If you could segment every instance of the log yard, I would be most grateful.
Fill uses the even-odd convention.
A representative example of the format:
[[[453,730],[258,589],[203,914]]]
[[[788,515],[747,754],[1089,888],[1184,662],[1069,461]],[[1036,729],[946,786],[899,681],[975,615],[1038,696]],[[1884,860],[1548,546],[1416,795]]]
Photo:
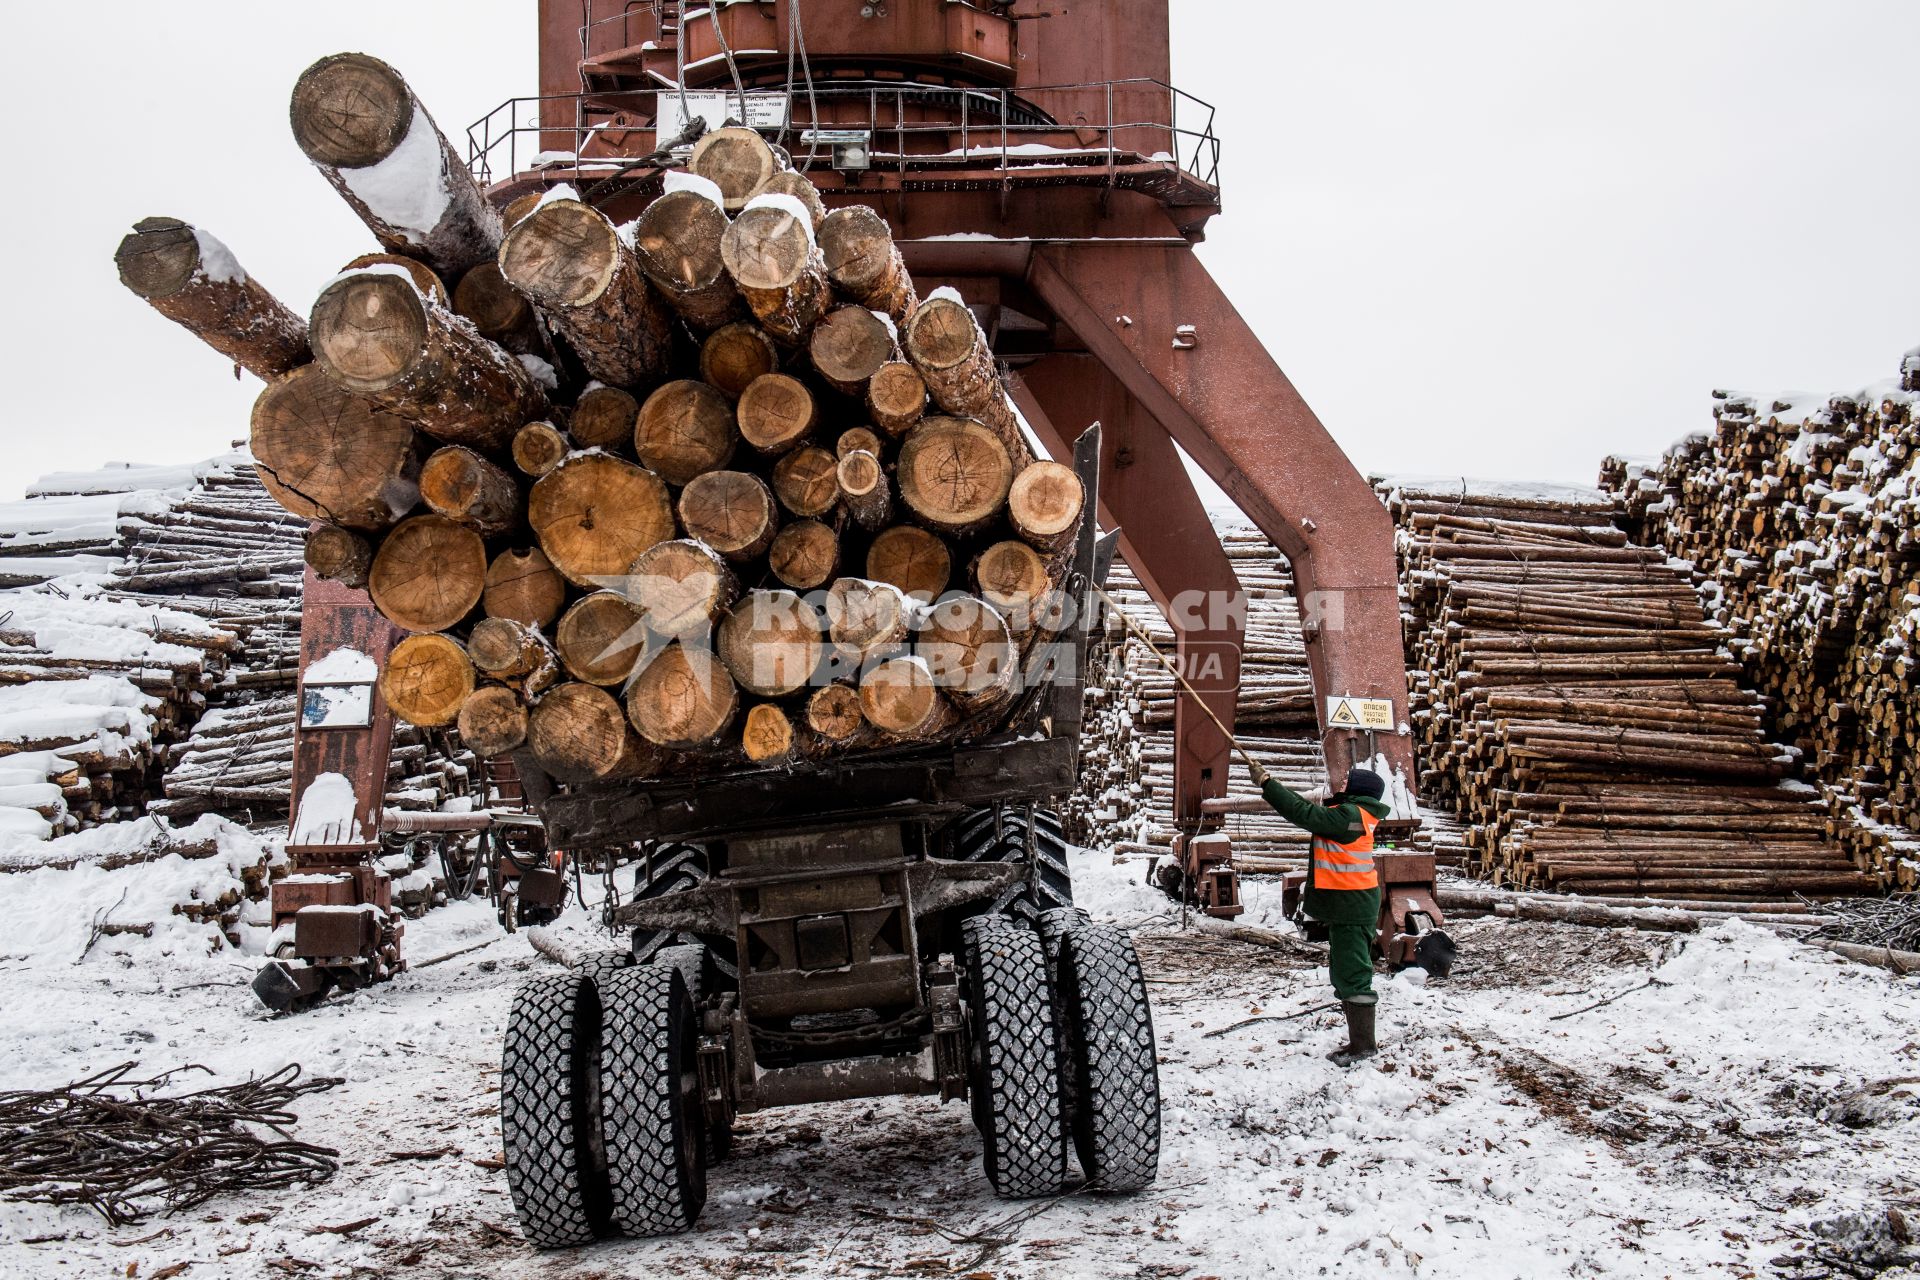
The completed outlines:
[[[1261,74],[1233,24],[1285,31],[1299,6],[1162,0],[493,0],[525,57],[499,69],[461,44],[465,8],[436,1],[407,16],[355,2],[312,30],[253,33],[273,89],[212,88],[232,119],[262,117],[301,181],[258,175],[266,221],[207,217],[219,119],[141,135],[164,189],[116,174],[75,256],[73,320],[11,343],[20,384],[76,329],[101,327],[64,393],[70,419],[126,345],[252,404],[137,433],[142,462],[113,462],[76,419],[47,468],[21,439],[0,512],[0,1278],[1069,1277],[1920,1277],[1920,348],[1845,349],[1846,385],[1823,393],[1709,390],[1723,351],[1662,331],[1688,393],[1643,449],[1605,413],[1606,361],[1522,414],[1424,400],[1374,334],[1339,334],[1385,381],[1325,406],[1271,335],[1323,304],[1248,286],[1256,258],[1314,251],[1262,232],[1262,201],[1315,201],[1311,182],[1227,206],[1238,179],[1289,174],[1307,118],[1231,131],[1208,90]],[[1715,280],[1718,304],[1770,313],[1787,363],[1816,312],[1914,292],[1908,224],[1881,280],[1822,283],[1818,309]],[[1503,474],[1525,438],[1564,422],[1576,472],[1501,481],[1412,467],[1435,455],[1347,417],[1435,417],[1465,471]],[[292,236],[327,267],[311,280],[252,274]],[[1549,330],[1586,303],[1534,280],[1531,323]],[[1910,179],[1836,199],[1913,207]],[[199,94],[180,62],[141,95]],[[1452,361],[1502,357],[1432,332]],[[205,4],[208,68],[226,2]],[[428,11],[454,35],[402,38]]]

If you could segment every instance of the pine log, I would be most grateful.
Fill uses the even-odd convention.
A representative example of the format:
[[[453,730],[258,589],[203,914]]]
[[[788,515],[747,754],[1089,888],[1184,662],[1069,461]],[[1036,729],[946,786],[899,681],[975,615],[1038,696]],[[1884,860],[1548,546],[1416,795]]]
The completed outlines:
[[[625,589],[627,597],[637,607],[647,627],[657,634],[675,639],[706,636],[739,595],[739,582],[725,560],[705,543],[681,538],[660,543],[641,554],[631,565]]]
[[[899,356],[892,325],[874,312],[858,306],[842,306],[830,311],[815,327],[809,337],[808,349],[813,368],[836,390],[853,397],[864,397],[873,376]]]
[[[859,526],[870,531],[883,528],[892,514],[892,497],[886,475],[879,460],[873,453],[862,449],[850,452],[840,459],[837,470],[838,484],[846,510]]]
[[[689,171],[719,186],[725,211],[730,214],[738,213],[780,167],[771,148],[756,130],[739,127],[726,127],[707,132],[695,145],[688,165]]]
[[[478,532],[484,537],[495,537],[514,529],[520,522],[522,503],[520,487],[511,474],[466,447],[450,446],[436,450],[426,461],[420,475],[421,498],[431,510]]]
[[[404,520],[387,535],[376,554],[370,571],[368,590],[379,612],[400,627],[413,632],[442,632],[463,620],[481,601],[488,569],[484,544],[480,534],[440,515],[421,515]]]
[[[780,458],[773,471],[773,487],[783,507],[801,517],[821,517],[832,511],[839,501],[838,464],[833,454],[822,447],[806,446],[792,451]]]
[[[338,582],[350,588],[357,589],[366,587],[373,558],[373,547],[366,538],[339,525],[318,524],[307,533],[304,548],[304,562],[320,577]]]
[[[853,204],[830,213],[818,231],[828,275],[837,290],[863,307],[889,315],[896,324],[904,324],[916,306],[914,286],[885,220],[872,208]]]
[[[778,350],[770,337],[754,324],[741,322],[727,325],[714,331],[702,344],[700,359],[701,379],[718,390],[730,400],[737,401],[754,380],[778,370],[780,363]]]
[[[521,473],[536,479],[547,474],[572,451],[573,446],[567,435],[550,421],[536,421],[521,428],[514,437],[511,451],[514,464]]]
[[[611,452],[626,452],[634,442],[639,402],[627,392],[618,388],[595,383],[582,392],[568,420],[568,431],[574,442],[581,449],[599,448]]]
[[[702,474],[722,468],[732,459],[737,439],[734,407],[720,392],[703,382],[681,380],[668,382],[653,392],[640,407],[634,438],[634,449],[639,460],[673,486],[684,486]]]
[[[571,583],[589,588],[601,585],[599,580],[624,575],[642,551],[675,535],[674,509],[666,486],[653,472],[606,454],[574,454],[531,486],[526,518],[553,567]]]
[[[528,708],[519,695],[512,690],[497,684],[477,688],[464,702],[457,716],[457,728],[463,743],[480,759],[493,759],[519,749],[526,742],[530,721]]]
[[[909,741],[934,740],[956,725],[958,717],[954,707],[942,694],[925,660],[916,656],[898,656],[873,665],[861,678],[859,693],[861,711],[866,721],[891,737]]]
[[[641,613],[624,595],[611,591],[598,591],[581,598],[566,611],[555,628],[554,645],[568,674],[588,684],[607,686],[621,684],[630,676],[645,647],[646,632]]]
[[[1047,607],[1046,602],[1054,584],[1048,561],[1026,543],[1011,540],[992,544],[973,561],[972,572],[975,588],[982,597],[1002,614],[1017,632],[1029,629],[1038,614]]]
[[[517,691],[525,700],[532,700],[559,681],[561,668],[560,656],[537,627],[513,619],[489,617],[475,624],[467,642],[468,657],[481,675]]]
[[[945,541],[933,534],[913,526],[895,526],[880,533],[869,547],[866,563],[866,575],[869,579],[889,583],[923,603],[930,602],[945,592],[952,573],[951,553]]]
[[[236,365],[268,382],[310,361],[305,320],[284,305],[242,269],[230,251],[214,237],[174,218],[144,218],[121,242],[114,256],[122,283],[167,318],[183,326]]]
[[[441,307],[450,309],[453,305],[444,282],[430,266],[419,260],[389,253],[368,253],[354,258],[341,268],[341,273],[356,271],[374,267],[389,266],[405,272],[422,294]]]
[[[833,582],[825,601],[830,637],[835,647],[855,668],[893,655],[907,648],[922,608],[891,584],[856,578],[842,578]]]
[[[455,313],[471,321],[482,336],[513,353],[548,356],[550,348],[534,308],[527,297],[509,283],[502,273],[497,259],[476,264],[461,277],[453,293],[452,307]]]
[[[810,591],[824,585],[836,575],[839,559],[839,535],[829,526],[815,519],[804,519],[787,524],[779,531],[769,549],[769,569],[782,584],[799,591]]]
[[[566,583],[539,547],[509,549],[497,556],[488,567],[484,581],[482,607],[487,617],[508,620],[539,628],[549,626],[560,614],[566,599]]]
[[[648,775],[657,771],[663,758],[638,739],[613,695],[598,686],[569,682],[552,688],[533,707],[529,719],[528,746],[542,770],[561,782],[582,782],[605,778]]]
[[[795,170],[787,169],[775,173],[753,191],[749,199],[767,194],[786,195],[798,200],[807,210],[811,226],[818,233],[829,214],[818,188],[806,174]]]
[[[974,714],[1011,698],[1020,657],[1008,623],[987,601],[956,594],[937,601],[917,640],[916,652],[924,659],[938,689],[961,710]]]
[[[928,401],[926,382],[910,363],[894,360],[876,371],[868,384],[866,402],[872,421],[890,435],[897,437],[903,435],[919,423],[924,415]]]
[[[842,683],[831,683],[821,687],[808,697],[805,715],[806,724],[812,731],[828,741],[841,744],[850,744],[858,740],[867,726],[862,712],[858,690],[854,686]]]
[[[1008,495],[1008,515],[1015,532],[1031,545],[1043,552],[1055,552],[1074,540],[1080,526],[1085,497],[1084,486],[1073,468],[1053,461],[1037,461],[1024,468],[1015,479]]]
[[[345,53],[322,58],[302,74],[293,92],[290,111],[296,143],[389,251],[425,261],[444,278],[455,279],[471,267],[494,257],[501,239],[501,223],[462,158],[456,154],[399,74],[386,64],[365,54]]]
[[[417,503],[420,454],[412,427],[405,419],[381,410],[370,401],[345,391],[318,366],[306,365],[274,380],[255,402],[251,418],[250,447],[261,483],[281,505],[294,514],[365,531],[379,531],[389,526]]]
[[[1007,450],[1017,471],[1032,460],[1006,392],[988,341],[968,306],[953,297],[934,297],[919,305],[905,324],[904,344],[909,358],[926,383],[931,398],[949,415],[976,419],[993,431]]]
[[[675,642],[652,657],[630,686],[626,701],[629,721],[647,741],[673,750],[702,751],[719,747],[738,707],[738,693],[733,679],[714,653]]]
[[[777,531],[778,519],[774,495],[763,480],[750,473],[738,471],[710,471],[693,479],[682,492],[678,508],[681,523],[690,537],[703,542],[728,559],[737,562],[754,559],[766,551]]]
[[[1015,473],[1015,464],[1000,438],[979,422],[961,418],[934,417],[926,419],[904,437],[896,466],[896,480],[901,500],[926,526],[952,536],[963,536],[981,530],[1003,510]]]
[[[803,207],[789,197],[767,196],[756,198],[730,225],[722,241],[724,263],[763,329],[777,342],[794,349],[803,344],[832,301],[823,262]]]
[[[772,703],[759,703],[749,708],[744,720],[742,735],[742,748],[748,760],[758,764],[770,764],[785,760],[793,754],[795,743],[795,728],[786,710]]]
[[[650,286],[638,260],[609,219],[591,206],[577,200],[559,199],[546,202],[508,233],[500,249],[499,266],[505,279],[531,299],[557,331],[565,337],[589,375],[614,387],[639,388],[665,375],[672,352],[672,317],[658,293]]]
[[[871,429],[864,427],[856,427],[842,432],[835,444],[834,452],[837,458],[843,459],[850,453],[863,450],[872,454],[877,458],[883,456],[885,449],[880,437]]]
[[[381,675],[380,690],[387,704],[400,719],[422,727],[438,727],[453,723],[475,686],[475,670],[461,645],[449,637],[437,634],[417,634],[403,638],[388,656]]]
[[[646,276],[676,312],[699,334],[714,331],[741,317],[747,311],[722,260],[721,242],[729,223],[725,211],[705,194],[690,190],[669,191],[646,207],[633,227],[635,248]]]
[[[467,323],[426,299],[407,277],[390,268],[372,268],[340,276],[321,293],[311,314],[309,334],[317,362],[347,391],[367,397],[445,443],[466,445],[490,453],[505,452],[515,431],[526,422],[546,416],[546,395],[520,360],[479,336]]]
[[[737,408],[740,435],[756,450],[767,455],[783,454],[801,445],[812,433],[819,420],[814,396],[799,380],[784,374],[770,373],[755,379],[741,394]]]
[[[823,620],[816,608],[789,590],[756,590],[743,595],[721,622],[716,639],[716,652],[737,686],[761,697],[781,697],[809,686],[820,669],[824,651]]]

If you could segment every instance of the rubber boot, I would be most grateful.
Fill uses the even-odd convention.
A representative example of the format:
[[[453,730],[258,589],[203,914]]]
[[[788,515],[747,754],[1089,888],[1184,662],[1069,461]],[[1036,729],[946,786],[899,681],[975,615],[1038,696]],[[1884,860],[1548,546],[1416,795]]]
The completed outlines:
[[[1370,999],[1363,1001],[1343,1001],[1343,1007],[1348,1027],[1348,1043],[1326,1056],[1337,1065],[1346,1068],[1377,1053],[1376,1038],[1376,1002]]]

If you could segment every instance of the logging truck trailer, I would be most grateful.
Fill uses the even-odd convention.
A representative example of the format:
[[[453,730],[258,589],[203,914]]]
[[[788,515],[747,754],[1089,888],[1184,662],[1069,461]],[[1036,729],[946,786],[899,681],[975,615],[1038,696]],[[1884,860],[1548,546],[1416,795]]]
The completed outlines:
[[[768,1108],[901,1094],[969,1101],[993,1188],[1005,1197],[1059,1194],[1079,1174],[1093,1188],[1125,1192],[1151,1183],[1158,1163],[1159,1095],[1151,1017],[1138,960],[1125,933],[1074,910],[1063,835],[1043,805],[1074,787],[1088,622],[1083,609],[1035,667],[1006,726],[985,738],[677,781],[609,781],[547,791],[522,767],[554,847],[641,851],[632,895],[608,913],[631,944],[526,982],[515,995],[504,1039],[501,1110],[507,1174],[524,1234],[539,1247],[567,1247],[612,1234],[655,1235],[689,1229],[704,1204],[706,1167],[727,1153],[735,1116]],[[1096,546],[1090,520],[1079,537],[1067,594],[1083,606],[1112,545]],[[1075,463],[1090,495],[1097,484],[1098,428],[1081,437]]]

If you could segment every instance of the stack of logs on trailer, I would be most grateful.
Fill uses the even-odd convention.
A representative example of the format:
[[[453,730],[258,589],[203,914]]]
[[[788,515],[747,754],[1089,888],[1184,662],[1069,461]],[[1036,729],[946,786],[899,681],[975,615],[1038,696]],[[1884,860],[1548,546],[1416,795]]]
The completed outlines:
[[[1609,458],[1601,482],[1624,497],[1627,526],[1638,538],[1695,563],[1713,619],[1731,633],[1730,648],[1753,684],[1768,697],[1776,731],[1805,751],[1813,772],[1832,787],[1841,830],[1861,864],[1881,868],[1900,889],[1920,881],[1920,697],[1915,693],[1920,643],[1920,431],[1914,410],[1920,399],[1920,349],[1906,354],[1898,376],[1847,396],[1779,399],[1716,393],[1715,429],[1683,439],[1651,469]]]
[[[1705,616],[1690,576],[1661,550],[1634,545],[1615,524],[1616,504],[1603,493],[1514,494],[1492,488],[1392,485],[1379,486],[1398,524],[1421,792],[1429,804],[1450,800],[1471,823],[1479,868],[1498,882],[1614,895],[1738,899],[1871,892],[1878,881],[1857,869],[1816,788],[1791,780],[1798,753],[1767,740],[1762,699],[1742,688],[1725,631]]]
[[[120,247],[123,278],[158,308],[270,382],[253,412],[252,447],[268,489],[292,512],[315,521],[305,559],[318,573],[367,589],[376,608],[408,632],[384,667],[381,689],[398,716],[419,726],[451,725],[485,757],[523,748],[560,781],[699,773],[898,743],[946,740],[996,726],[1007,714],[1020,664],[1066,622],[1054,611],[1085,503],[1072,469],[1033,458],[974,314],[947,290],[919,300],[883,219],[863,206],[826,213],[813,187],[750,129],[709,133],[635,222],[619,227],[564,186],[496,212],[396,72],[365,55],[335,55],[310,67],[293,92],[293,131],[301,147],[388,250],[356,260],[323,289],[304,322],[257,285],[210,235],[166,218],[145,221]]]

